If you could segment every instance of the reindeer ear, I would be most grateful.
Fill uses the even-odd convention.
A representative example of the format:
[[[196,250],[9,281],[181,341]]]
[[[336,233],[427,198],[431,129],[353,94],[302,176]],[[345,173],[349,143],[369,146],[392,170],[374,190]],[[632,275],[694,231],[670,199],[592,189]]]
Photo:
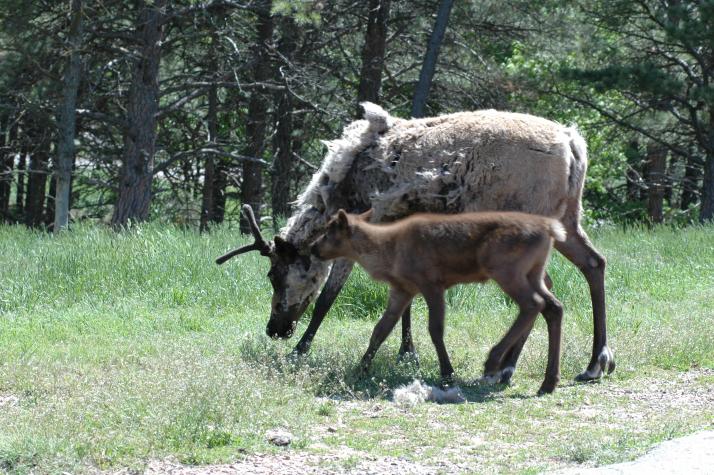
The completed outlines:
[[[363,213],[359,215],[360,220],[367,222],[369,222],[373,214],[374,209],[372,208],[370,208],[370,209]]]
[[[347,229],[349,225],[349,222],[347,214],[344,209],[340,209],[337,214],[337,222],[340,228],[342,228]]]
[[[283,238],[279,236],[275,236],[274,239],[275,246],[275,250],[278,256],[284,257],[292,259],[297,256],[298,252],[297,248],[291,243]]]

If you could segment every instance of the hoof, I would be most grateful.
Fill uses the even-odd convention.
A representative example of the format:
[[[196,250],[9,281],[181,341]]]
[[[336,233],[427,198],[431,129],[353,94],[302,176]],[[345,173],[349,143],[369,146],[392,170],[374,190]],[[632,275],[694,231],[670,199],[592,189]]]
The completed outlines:
[[[298,344],[291,352],[290,354],[292,355],[299,356],[297,357],[302,356],[308,353],[311,346],[307,345],[302,345]]]
[[[417,354],[414,349],[403,351],[400,350],[397,357],[397,363],[401,364],[404,363],[414,363],[418,368],[419,364],[419,358]]]
[[[611,359],[609,361],[607,365],[607,375],[609,375],[613,373],[616,368],[616,364],[614,360],[613,358],[612,360],[612,352],[610,355]]]
[[[296,348],[286,355],[286,359],[291,362],[295,363],[301,360],[305,355],[305,354],[306,353],[297,351],[297,348]]]
[[[496,372],[498,373],[487,374],[483,375],[477,382],[480,384],[488,385],[492,385],[497,384],[500,380],[500,373]]]
[[[611,374],[615,369],[616,366],[612,352],[606,345],[602,350],[596,362],[585,371],[577,376],[576,376],[575,381],[580,382],[587,382],[599,380],[606,374]]]
[[[356,369],[356,374],[359,379],[363,379],[368,377],[369,375],[369,370],[371,365],[371,361],[367,362],[363,360]]]
[[[447,391],[452,388],[456,386],[455,381],[455,380],[452,374],[448,376],[442,376],[439,384],[439,388],[445,391]]]
[[[574,379],[574,381],[583,383],[587,382],[591,382],[598,381],[602,375],[598,376],[593,376],[588,372],[590,371],[585,371],[585,372],[578,374]]]
[[[538,396],[542,396],[553,393],[555,389],[556,385],[554,384],[546,384],[544,383],[540,388],[537,393]]]
[[[511,383],[511,379],[515,371],[515,367],[511,366],[507,366],[509,367],[503,368],[500,372],[498,384],[510,385]]]

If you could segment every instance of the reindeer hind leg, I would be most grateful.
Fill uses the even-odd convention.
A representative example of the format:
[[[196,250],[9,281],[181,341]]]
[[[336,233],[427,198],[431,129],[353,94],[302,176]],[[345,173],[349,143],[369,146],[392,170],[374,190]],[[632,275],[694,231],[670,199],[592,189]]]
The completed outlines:
[[[587,381],[601,378],[605,374],[611,374],[616,367],[613,354],[607,344],[605,293],[605,274],[606,260],[593,246],[577,221],[570,220],[563,220],[567,233],[566,241],[555,243],[556,249],[575,265],[585,277],[589,286],[591,297],[593,313],[593,342],[591,359],[585,371],[576,377],[576,381]]]

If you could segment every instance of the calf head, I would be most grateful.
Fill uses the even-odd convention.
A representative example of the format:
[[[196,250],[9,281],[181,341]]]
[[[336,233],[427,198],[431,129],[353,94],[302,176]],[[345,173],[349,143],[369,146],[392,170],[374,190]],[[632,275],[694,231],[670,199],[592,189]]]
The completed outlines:
[[[355,251],[354,247],[355,241],[354,230],[359,223],[368,221],[372,213],[372,209],[360,215],[350,215],[341,209],[328,221],[326,233],[316,241],[311,248],[311,254],[320,259],[328,260],[340,257],[353,258]]]

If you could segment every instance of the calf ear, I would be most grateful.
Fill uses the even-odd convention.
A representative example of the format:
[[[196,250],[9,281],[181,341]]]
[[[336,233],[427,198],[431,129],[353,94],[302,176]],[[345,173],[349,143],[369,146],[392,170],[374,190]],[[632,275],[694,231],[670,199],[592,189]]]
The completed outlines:
[[[297,248],[293,244],[279,236],[275,236],[274,239],[275,246],[275,250],[278,255],[279,256],[291,259],[293,259],[297,256],[298,252]]]
[[[349,226],[349,222],[347,214],[344,209],[340,209],[337,214],[337,222],[339,227],[343,229],[347,229]]]
[[[373,214],[374,209],[372,208],[370,208],[370,209],[363,213],[359,215],[359,217],[362,221],[369,222]]]

